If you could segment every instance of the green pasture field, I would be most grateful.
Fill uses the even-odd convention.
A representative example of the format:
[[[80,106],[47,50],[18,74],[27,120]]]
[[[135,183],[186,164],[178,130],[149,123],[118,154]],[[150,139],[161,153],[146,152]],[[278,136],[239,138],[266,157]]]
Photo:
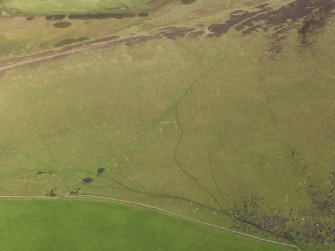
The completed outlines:
[[[0,230],[1,234],[0,249],[4,251],[22,250],[27,251],[57,251],[61,250],[84,251],[99,250],[110,251],[114,250],[131,251],[157,251],[214,250],[233,251],[237,250],[264,251],[269,250],[273,251],[292,250],[290,249],[256,240],[178,219],[148,210],[126,206],[100,202],[76,201],[23,201],[1,200],[0,205]]]
[[[154,0],[93,0],[60,0],[56,1],[50,0],[2,0],[3,5],[5,10],[12,14],[46,15],[48,14],[63,13],[96,13],[103,12],[124,11],[133,10],[133,9],[151,2],[154,2]]]

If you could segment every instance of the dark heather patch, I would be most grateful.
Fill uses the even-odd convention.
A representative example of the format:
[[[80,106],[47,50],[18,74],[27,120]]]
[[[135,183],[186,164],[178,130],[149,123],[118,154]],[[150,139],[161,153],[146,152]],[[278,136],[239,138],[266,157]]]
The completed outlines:
[[[268,212],[264,210],[266,206],[263,199],[255,196],[251,196],[245,198],[238,202],[234,203],[233,213],[234,217],[238,222],[242,223],[242,226],[234,226],[235,229],[246,231],[250,231],[252,229],[245,229],[251,227],[258,231],[260,231],[268,233],[279,238],[283,238],[290,241],[294,239],[290,233],[290,231],[287,217],[280,215],[280,211],[273,209],[268,210]]]
[[[71,44],[85,41],[89,39],[88,37],[78,37],[80,38],[68,39],[62,40],[56,44],[55,43],[55,47],[59,47]]]
[[[95,180],[93,178],[87,177],[83,179],[82,178],[82,183],[85,184],[91,183]]]
[[[237,31],[240,31],[244,36],[258,30],[267,31],[273,28],[275,29],[274,33],[281,34],[286,33],[293,25],[297,25],[302,21],[310,20],[313,15],[313,20],[322,20],[317,27],[321,28],[326,24],[325,20],[332,16],[332,12],[335,8],[335,0],[296,0],[278,9],[272,9],[269,4],[263,4],[256,7],[259,10],[252,12],[239,10],[232,13],[229,19],[225,22],[211,25],[208,30],[212,32],[211,36],[219,36],[227,32],[233,28]]]
[[[70,22],[58,22],[54,24],[54,27],[59,28],[66,28],[71,26],[73,24]]]
[[[134,13],[105,13],[97,14],[90,13],[86,14],[73,14],[68,16],[69,19],[76,19],[85,20],[96,19],[100,19],[117,18],[115,19],[130,18],[134,17],[137,15]]]
[[[317,211],[323,215],[335,215],[335,192],[333,188],[333,187],[326,188],[322,188],[318,185],[310,185],[308,193],[313,204]]]
[[[140,17],[146,17],[150,14],[146,13],[138,13],[137,16]]]
[[[322,28],[326,25],[328,20],[326,17],[326,16],[323,15],[318,18],[306,20],[301,27],[298,32],[300,36],[300,42],[302,46],[307,46],[311,44],[310,39],[311,36],[317,33],[322,30]]]
[[[67,16],[65,15],[50,15],[45,17],[47,21],[48,20],[61,20],[65,18]]]
[[[233,213],[234,217],[238,221],[233,227],[234,229],[242,231],[265,232],[278,237],[291,241],[296,241],[303,242],[317,246],[323,245],[327,243],[334,243],[335,237],[335,223],[333,219],[328,218],[322,219],[324,218],[316,219],[314,214],[308,214],[308,209],[298,213],[294,208],[290,208],[289,211],[271,208],[268,204],[264,203],[263,199],[253,196],[251,196],[234,203]],[[297,213],[304,218],[296,218]]]
[[[234,14],[231,14],[230,19],[229,18],[226,22],[219,24],[214,24],[208,27],[209,31],[213,33],[213,36],[219,36],[223,34],[228,32],[230,29],[239,24],[243,21],[251,18],[264,11],[266,10],[261,10],[256,12],[252,12],[242,11],[234,12]],[[240,30],[243,28],[239,27],[241,28],[236,28],[236,30]]]
[[[34,17],[32,16],[28,17],[25,19],[29,21],[34,19]]]
[[[195,2],[197,0],[181,0],[181,3],[184,4],[190,4]]]

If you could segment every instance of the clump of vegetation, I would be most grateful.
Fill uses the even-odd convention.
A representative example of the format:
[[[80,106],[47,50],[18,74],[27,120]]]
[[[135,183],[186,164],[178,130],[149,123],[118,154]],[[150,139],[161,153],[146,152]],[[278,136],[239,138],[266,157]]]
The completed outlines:
[[[105,169],[103,168],[98,168],[97,171],[97,175],[100,176],[100,175],[105,173]]]
[[[94,179],[90,177],[87,177],[82,179],[82,183],[85,184],[91,183],[95,180]]]
[[[80,188],[76,188],[78,189],[72,190],[68,193],[71,195],[78,195],[80,191]]]
[[[50,189],[50,191],[46,193],[46,196],[55,197],[58,195],[55,193],[56,188],[52,189]]]

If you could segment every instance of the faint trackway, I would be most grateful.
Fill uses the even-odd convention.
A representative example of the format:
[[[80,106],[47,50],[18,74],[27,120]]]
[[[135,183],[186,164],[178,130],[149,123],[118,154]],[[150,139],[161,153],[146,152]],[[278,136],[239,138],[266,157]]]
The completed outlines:
[[[45,61],[50,59],[57,58],[68,55],[80,52],[97,49],[116,44],[124,42],[126,43],[128,42],[130,43],[136,41],[140,42],[159,37],[157,35],[141,34],[137,34],[139,35],[120,37],[114,36],[110,36],[102,38],[87,42],[68,46],[58,50],[50,50],[38,53],[31,55],[8,59],[4,60],[0,60],[0,72],[4,72],[4,71],[27,65],[34,63]]]
[[[89,198],[99,200],[105,200],[110,201],[121,204],[131,205],[143,207],[149,209],[167,214],[176,218],[187,220],[196,223],[208,226],[228,232],[255,239],[261,241],[273,244],[291,248],[301,251],[299,247],[295,245],[284,243],[262,238],[245,233],[227,228],[212,224],[192,218],[175,213],[161,208],[146,204],[138,202],[131,201],[112,198],[93,195],[78,195],[74,196],[54,197],[38,196],[10,195],[6,196],[2,195],[4,196],[0,196],[0,199],[24,199],[47,200],[68,199],[72,199]]]

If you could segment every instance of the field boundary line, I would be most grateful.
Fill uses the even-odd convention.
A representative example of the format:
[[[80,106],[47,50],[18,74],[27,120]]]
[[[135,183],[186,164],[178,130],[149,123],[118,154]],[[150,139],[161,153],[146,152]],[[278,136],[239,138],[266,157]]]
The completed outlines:
[[[293,248],[299,251],[302,251],[302,249],[295,245],[271,240],[259,237],[249,234],[223,227],[213,224],[209,223],[176,213],[170,211],[165,209],[143,203],[126,200],[112,198],[94,195],[78,195],[72,196],[70,195],[62,197],[54,197],[40,196],[18,195],[0,195],[0,199],[29,199],[48,200],[69,199],[92,198],[102,200],[112,201],[120,204],[131,205],[142,207],[156,211],[160,212],[182,219],[192,222],[208,226],[228,232],[240,235],[246,237],[269,243],[285,247]]]

